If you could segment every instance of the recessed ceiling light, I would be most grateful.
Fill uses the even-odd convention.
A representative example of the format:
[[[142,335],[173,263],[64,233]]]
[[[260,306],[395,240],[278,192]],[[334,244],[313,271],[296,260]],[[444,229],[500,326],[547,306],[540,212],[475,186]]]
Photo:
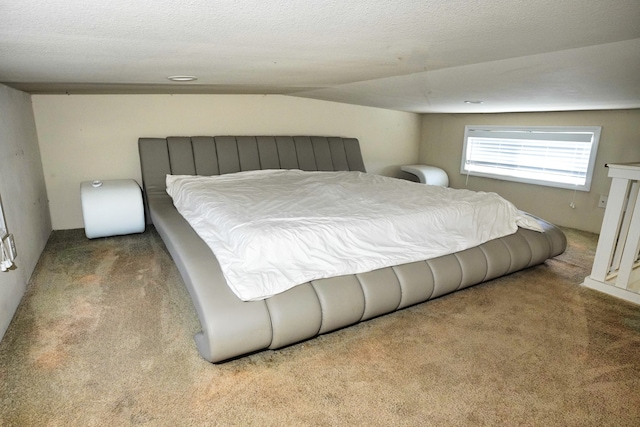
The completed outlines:
[[[170,76],[166,78],[168,79],[175,82],[188,82],[197,80],[197,77],[193,76],[179,75],[175,75],[177,76]]]
[[[464,103],[469,104],[483,104],[484,102],[485,101],[475,100],[465,100]]]

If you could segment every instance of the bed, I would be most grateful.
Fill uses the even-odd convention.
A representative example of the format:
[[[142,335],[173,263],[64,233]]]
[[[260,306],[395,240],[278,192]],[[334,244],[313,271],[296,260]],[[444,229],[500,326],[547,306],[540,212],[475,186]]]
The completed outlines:
[[[534,219],[543,232],[520,227],[513,233],[452,254],[362,272],[312,280],[260,300],[243,301],[228,285],[220,265],[210,248],[175,207],[172,198],[167,193],[167,175],[187,175],[214,176],[246,171],[274,170],[343,171],[366,172],[358,140],[353,138],[304,136],[200,136],[194,137],[139,138],[139,149],[146,211],[176,264],[189,291],[202,328],[194,337],[200,356],[211,362],[219,362],[267,349],[277,349],[416,304],[489,280],[533,266],[562,253],[566,247],[566,238],[560,229],[539,218]]]

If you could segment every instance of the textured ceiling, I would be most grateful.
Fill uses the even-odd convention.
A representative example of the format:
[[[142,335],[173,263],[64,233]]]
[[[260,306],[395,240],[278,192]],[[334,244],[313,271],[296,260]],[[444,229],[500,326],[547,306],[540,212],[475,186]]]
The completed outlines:
[[[415,112],[484,112],[640,108],[640,0],[321,0],[215,0],[109,0],[1,0],[0,5],[0,83],[34,93],[276,93]],[[197,75],[198,81],[179,84],[166,80],[171,75]],[[484,101],[480,104],[464,104],[465,100]]]

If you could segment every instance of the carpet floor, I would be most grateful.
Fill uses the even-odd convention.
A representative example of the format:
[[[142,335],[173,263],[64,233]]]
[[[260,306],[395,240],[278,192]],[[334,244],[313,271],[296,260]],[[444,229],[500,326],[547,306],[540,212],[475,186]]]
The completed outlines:
[[[248,426],[473,426],[477,425],[570,426],[640,426],[640,307],[580,286],[590,271],[598,236],[568,229],[569,248],[565,254],[532,268],[277,351],[265,351],[222,364],[210,364],[199,357],[192,338],[200,326],[181,277],[153,227],[144,234],[87,240],[82,230],[54,231],[33,275],[26,294],[0,345],[0,426]]]

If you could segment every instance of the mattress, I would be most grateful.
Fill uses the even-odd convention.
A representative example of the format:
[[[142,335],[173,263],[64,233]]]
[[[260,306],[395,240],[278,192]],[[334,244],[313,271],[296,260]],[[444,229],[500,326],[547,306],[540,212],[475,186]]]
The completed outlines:
[[[398,179],[359,172],[313,172],[297,170],[258,170],[209,177],[167,175],[167,190],[178,210],[216,255],[229,286],[241,300],[250,301],[265,299],[305,282],[331,277],[368,272],[376,269],[438,257],[471,248],[493,239],[515,233],[518,226],[537,231],[543,231],[535,220],[519,212],[512,204],[495,193],[479,192],[424,185]]]

